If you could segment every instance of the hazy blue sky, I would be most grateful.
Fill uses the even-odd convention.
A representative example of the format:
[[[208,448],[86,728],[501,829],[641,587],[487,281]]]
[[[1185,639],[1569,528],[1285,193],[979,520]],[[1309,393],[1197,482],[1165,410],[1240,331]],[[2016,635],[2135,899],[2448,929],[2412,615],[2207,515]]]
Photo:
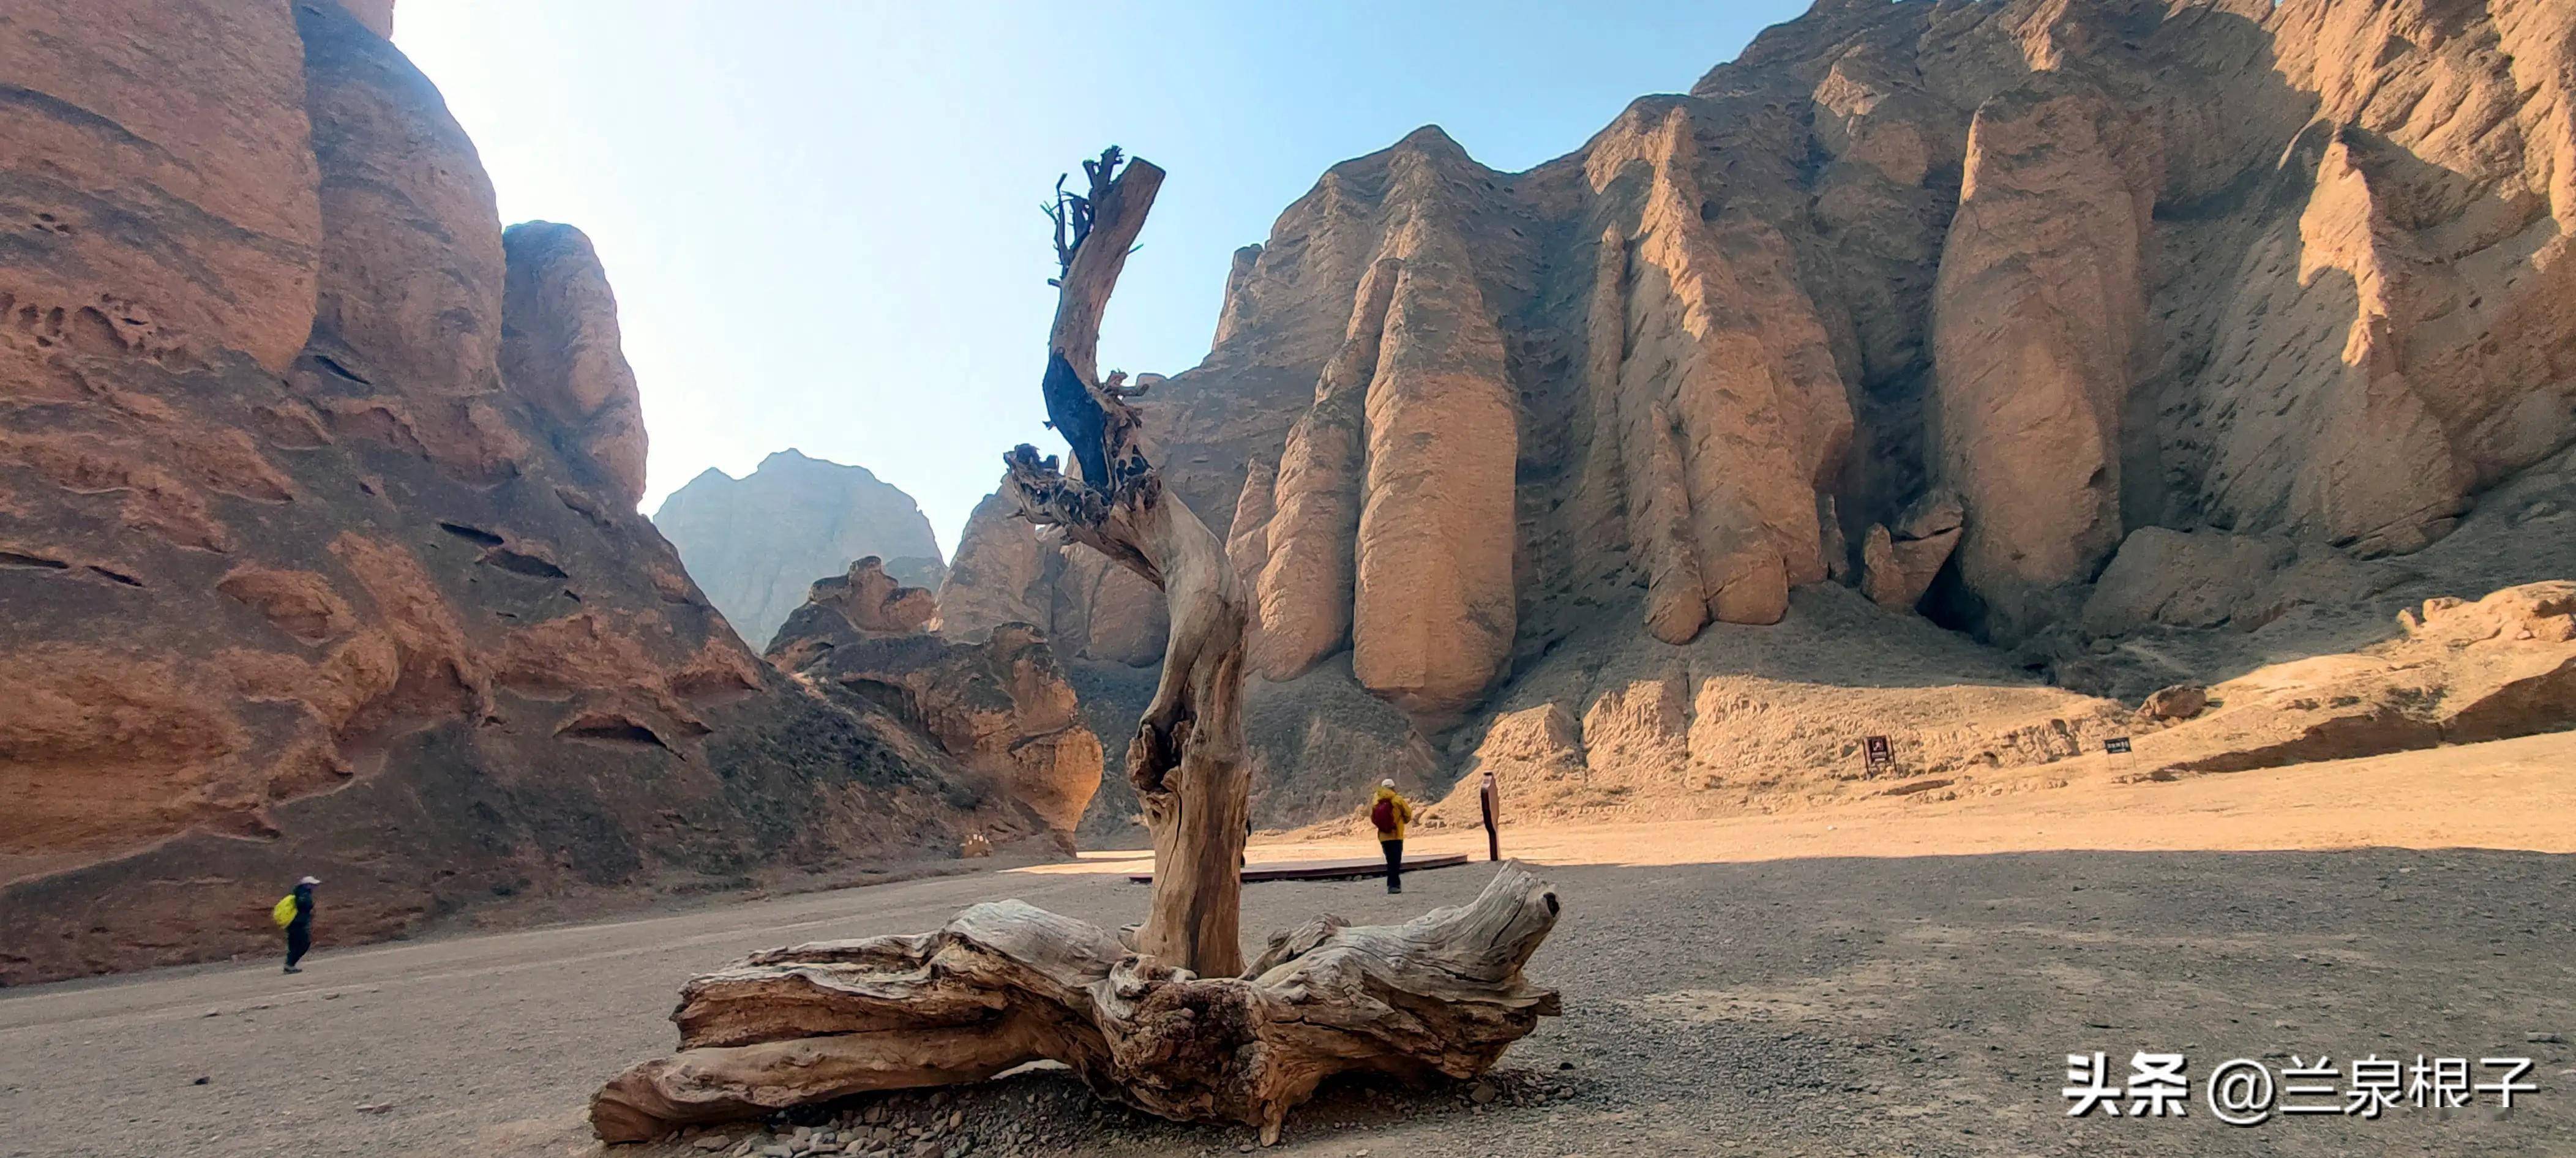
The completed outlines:
[[[503,219],[570,221],[593,237],[614,287],[652,441],[646,509],[710,465],[740,475],[780,448],[865,466],[917,497],[949,551],[967,514],[999,476],[998,454],[1020,440],[1055,449],[1036,390],[1053,296],[1048,225],[1036,210],[1058,174],[1114,142],[1171,172],[1106,320],[1103,368],[1177,373],[1205,355],[1232,250],[1265,239],[1276,215],[1334,162],[1384,147],[1419,125],[1437,122],[1484,164],[1519,171],[1575,149],[1639,94],[1681,91],[1760,30],[1805,8],[1798,0],[1369,3],[1338,0],[1250,4],[771,0],[400,0],[395,40],[442,89],[493,176]]]

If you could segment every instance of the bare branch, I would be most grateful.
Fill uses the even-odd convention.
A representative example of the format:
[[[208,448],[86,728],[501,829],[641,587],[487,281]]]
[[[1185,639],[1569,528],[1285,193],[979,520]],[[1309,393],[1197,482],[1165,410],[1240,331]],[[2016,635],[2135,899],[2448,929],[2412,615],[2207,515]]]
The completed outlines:
[[[1148,162],[1123,160],[1123,152],[1112,146],[1097,160],[1083,163],[1092,193],[1087,199],[1064,195],[1059,232],[1071,237],[1059,285],[1059,306],[1049,337],[1050,360],[1041,385],[1050,420],[1068,443],[1084,484],[1106,488],[1151,467],[1138,440],[1143,421],[1120,397],[1102,391],[1097,366],[1097,333],[1109,298],[1163,181],[1164,171]]]

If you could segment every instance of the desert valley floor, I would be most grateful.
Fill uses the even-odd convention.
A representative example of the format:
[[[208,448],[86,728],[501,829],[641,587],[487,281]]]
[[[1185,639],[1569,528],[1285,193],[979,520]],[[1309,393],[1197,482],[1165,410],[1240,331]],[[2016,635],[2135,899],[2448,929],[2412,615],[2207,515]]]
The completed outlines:
[[[1867,805],[1738,820],[1505,830],[1506,850],[1542,867],[1566,900],[1566,916],[1529,968],[1565,1005],[1480,1084],[1423,1091],[1342,1083],[1294,1114],[1278,1153],[1296,1155],[2558,1154],[2576,1147],[2576,792],[2576,733],[2163,783],[2123,783],[2109,766],[2076,773],[2062,789],[1967,801]],[[23,1156],[597,1155],[580,1115],[600,1079],[671,1044],[665,1015],[681,980],[753,949],[794,941],[932,929],[962,905],[1008,896],[1112,926],[1143,912],[1134,854],[1091,854],[1079,863],[1009,867],[861,889],[716,903],[629,919],[345,949],[324,948],[300,977],[263,960],[36,987],[0,994],[0,1155]],[[2066,1053],[2182,1050],[2198,1073],[2232,1057],[2529,1055],[2538,1087],[2510,1112],[2398,1109],[2379,1119],[2300,1118],[2230,1129],[2195,1102],[2184,1121],[2065,1117]],[[1176,1125],[1102,1106],[1063,1075],[1035,1071],[942,1095],[864,1097],[807,1120],[898,1131],[897,1153],[1194,1155],[1249,1148],[1248,1128]],[[1383,922],[1470,898],[1488,874],[1482,864],[1415,874],[1399,899],[1372,882],[1260,884],[1244,895],[1249,940],[1323,910]],[[613,1151],[627,1158],[733,1153],[752,1130],[738,1125],[701,1149],[698,1136]],[[1321,841],[1257,845],[1254,859],[1301,859],[1365,850]],[[1418,840],[1419,852],[1466,848],[1468,833]]]

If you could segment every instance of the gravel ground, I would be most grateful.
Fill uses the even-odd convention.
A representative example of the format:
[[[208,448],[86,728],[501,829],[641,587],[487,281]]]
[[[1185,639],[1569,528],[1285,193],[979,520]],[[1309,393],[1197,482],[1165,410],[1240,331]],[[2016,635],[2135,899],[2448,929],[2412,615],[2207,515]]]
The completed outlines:
[[[1565,1013],[1516,1046],[1488,1080],[1420,1091],[1367,1081],[1336,1085],[1292,1117],[1279,1153],[1303,1155],[1902,1154],[2576,1154],[2576,863],[2576,855],[2436,848],[2266,852],[2057,851],[1640,864],[1644,835],[1601,829],[1593,840],[1556,842],[1550,877],[1567,913],[1530,972],[1565,993]],[[666,1015],[683,978],[754,948],[799,940],[927,929],[964,904],[1006,894],[1111,926],[1140,916],[1145,890],[1109,873],[986,874],[717,906],[637,920],[350,950],[322,949],[295,978],[267,966],[219,967],[11,991],[0,1004],[0,1155],[599,1155],[579,1119],[584,1098],[609,1073],[671,1045]],[[608,1152],[620,1158],[823,1150],[903,1155],[1224,1154],[1251,1146],[1249,1128],[1173,1125],[1098,1103],[1061,1073],[1030,1072],[955,1092],[868,1097],[771,1123]],[[2375,1121],[2315,1115],[2232,1129],[2211,1116],[2200,1083],[2221,1060],[2332,1057],[2529,1056],[2538,1088],[2498,1115],[2491,1094],[2446,1115],[2402,1105]],[[1402,898],[1371,882],[1262,884],[1247,889],[1246,929],[1265,932],[1321,910],[1381,922],[1471,898],[1489,873],[1478,865],[1413,874]],[[2182,1121],[2066,1117],[2066,1053],[2108,1052],[2118,1080],[2136,1050],[2186,1053],[2194,1098]]]

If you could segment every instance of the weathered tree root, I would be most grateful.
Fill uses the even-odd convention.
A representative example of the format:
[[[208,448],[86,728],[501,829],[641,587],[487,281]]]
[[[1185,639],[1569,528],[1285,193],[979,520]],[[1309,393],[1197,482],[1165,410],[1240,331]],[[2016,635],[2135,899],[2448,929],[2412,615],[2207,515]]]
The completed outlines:
[[[1471,905],[1437,909],[1399,926],[1348,926],[1328,916],[1276,936],[1243,977],[1201,977],[1122,950],[1109,932],[1011,900],[973,906],[935,933],[809,944],[769,951],[687,983],[673,1019],[681,1029],[681,1052],[634,1066],[605,1085],[590,1105],[594,1132],[608,1142],[646,1140],[686,1124],[735,1119],[864,1092],[976,1081],[1036,1059],[1062,1061],[1099,1094],[1174,1120],[1229,1121],[1260,1127],[1264,1144],[1276,1141],[1285,1116],[1333,1074],[1367,1070],[1410,1080],[1477,1075],[1560,1005],[1556,992],[1528,985],[1521,968],[1555,924],[1560,903],[1546,883],[1516,864],[1504,867]]]

